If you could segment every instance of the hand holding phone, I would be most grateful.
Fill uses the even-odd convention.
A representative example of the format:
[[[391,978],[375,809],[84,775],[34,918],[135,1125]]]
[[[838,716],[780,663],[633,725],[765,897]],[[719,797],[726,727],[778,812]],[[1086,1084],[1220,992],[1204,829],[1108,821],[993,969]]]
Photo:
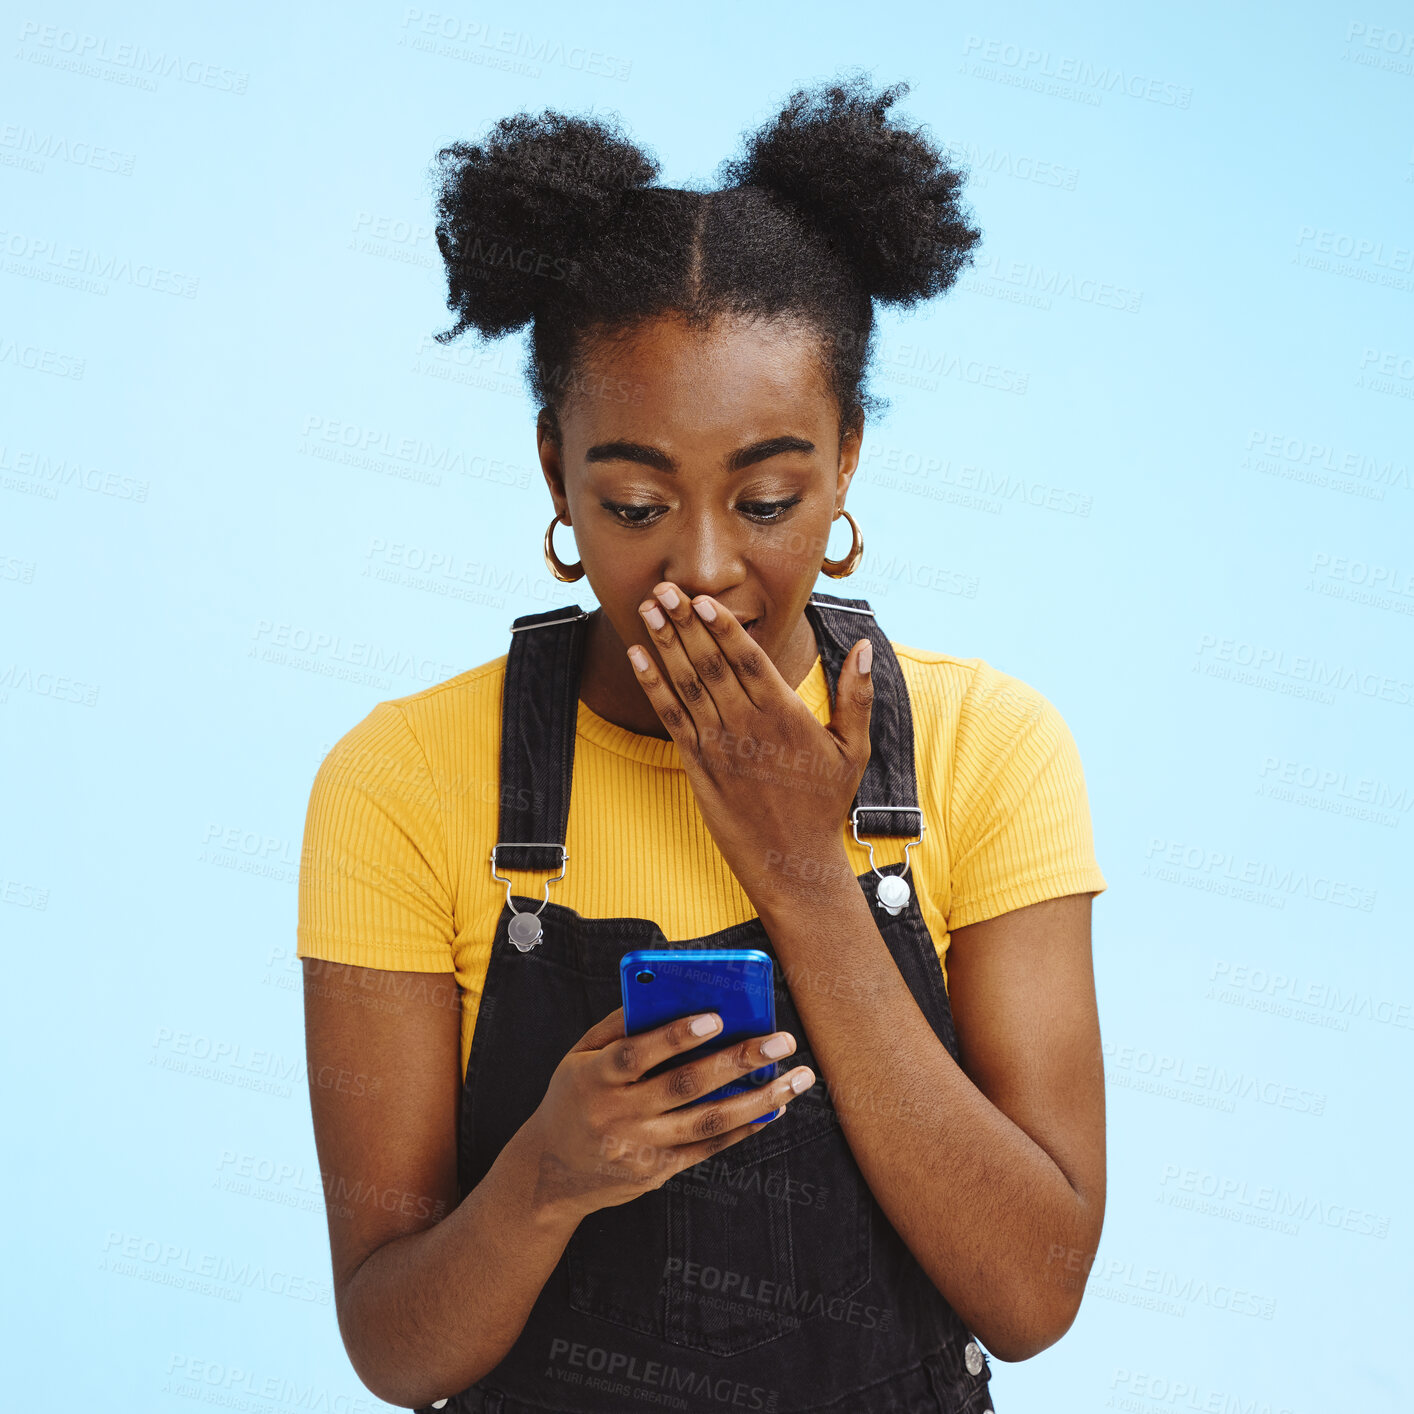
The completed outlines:
[[[555,1069],[541,1103],[517,1135],[518,1148],[527,1144],[536,1206],[562,1212],[576,1220],[602,1208],[619,1205],[661,1185],[677,1173],[749,1137],[816,1081],[808,1065],[775,1076],[777,1057],[763,1048],[772,1041],[781,1042],[783,1056],[795,1050],[795,1037],[749,1029],[734,1042],[724,1041],[726,1015],[754,1015],[762,993],[730,989],[716,994],[723,1007],[675,1017],[647,1030],[626,1029],[626,1008],[620,1007],[590,1028]],[[641,1004],[634,1003],[634,1018],[642,1018]],[[759,1084],[749,1083],[753,1074],[767,1077]],[[703,979],[684,979],[695,988]]]

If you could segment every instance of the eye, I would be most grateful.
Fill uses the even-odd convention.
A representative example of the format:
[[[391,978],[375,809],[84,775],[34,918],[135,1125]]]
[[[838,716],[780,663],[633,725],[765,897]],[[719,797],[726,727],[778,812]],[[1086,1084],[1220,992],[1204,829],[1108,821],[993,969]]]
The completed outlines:
[[[769,524],[782,519],[791,508],[800,503],[803,498],[798,495],[779,501],[759,501],[739,503],[739,508],[757,523]],[[630,526],[646,526],[659,518],[654,512],[664,510],[659,506],[621,503],[605,500],[600,505],[623,524]]]
[[[617,503],[606,500],[600,504],[624,524],[631,526],[639,526],[652,523],[647,514],[662,508],[649,505],[633,505]]]
[[[801,501],[801,496],[795,496],[784,500],[772,502],[747,502],[739,503],[739,507],[750,514],[752,518],[766,524],[783,518],[786,512]],[[765,512],[765,514],[754,514],[757,512]]]

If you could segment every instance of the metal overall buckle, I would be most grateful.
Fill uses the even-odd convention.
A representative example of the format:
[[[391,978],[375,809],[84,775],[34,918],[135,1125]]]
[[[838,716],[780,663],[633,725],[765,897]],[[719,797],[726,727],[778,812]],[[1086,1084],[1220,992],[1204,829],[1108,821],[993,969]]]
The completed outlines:
[[[850,817],[855,841],[868,848],[870,867],[879,878],[876,894],[879,905],[891,916],[897,916],[909,903],[912,891],[904,877],[909,871],[908,850],[920,843],[927,828],[921,807],[854,806]],[[858,816],[861,811],[905,811],[915,811],[919,817],[919,834],[917,839],[906,842],[902,871],[898,874],[882,875],[875,865],[872,841],[860,839],[858,832]]]
[[[564,846],[537,842],[498,842],[490,853],[490,865],[493,878],[506,884],[506,901],[513,914],[508,924],[508,940],[522,953],[527,952],[543,940],[543,927],[538,916],[548,901],[548,884],[563,879],[568,856]],[[559,848],[561,856],[560,872],[544,881],[545,897],[539,909],[532,913],[516,910],[511,897],[511,879],[497,873],[497,850],[503,847],[512,847],[517,844],[540,848]]]

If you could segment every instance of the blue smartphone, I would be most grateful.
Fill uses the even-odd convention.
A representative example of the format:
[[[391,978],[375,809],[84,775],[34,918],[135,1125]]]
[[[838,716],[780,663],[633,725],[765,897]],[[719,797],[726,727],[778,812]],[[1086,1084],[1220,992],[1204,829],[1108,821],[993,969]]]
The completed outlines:
[[[774,974],[771,956],[759,949],[638,949],[625,954],[619,963],[626,1035],[649,1031],[678,1018],[703,1012],[715,1012],[722,1018],[722,1029],[697,1046],[645,1071],[645,1079],[752,1037],[775,1032]],[[759,1088],[778,1074],[777,1062],[771,1062],[689,1103],[698,1104]],[[774,1116],[772,1111],[751,1122],[763,1124]]]

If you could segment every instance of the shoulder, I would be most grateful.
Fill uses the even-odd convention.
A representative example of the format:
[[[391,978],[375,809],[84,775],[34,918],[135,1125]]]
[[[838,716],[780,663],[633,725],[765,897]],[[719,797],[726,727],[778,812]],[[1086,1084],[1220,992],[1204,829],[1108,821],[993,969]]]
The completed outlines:
[[[954,734],[980,727],[990,734],[1013,733],[1056,710],[1042,692],[1023,680],[1005,672],[979,657],[965,658],[890,641],[906,683],[917,727]]]
[[[916,762],[955,821],[970,814],[1008,808],[1033,791],[1038,781],[1050,781],[1072,793],[1084,777],[1079,752],[1070,728],[1053,702],[1034,685],[980,658],[967,658],[895,644],[895,651],[908,688],[913,718]]]
[[[320,766],[320,776],[356,774],[364,784],[425,776],[434,772],[433,761],[445,762],[449,755],[478,743],[488,731],[498,740],[501,701],[507,655],[503,655],[412,694],[380,701],[335,743]]]
[[[379,706],[395,707],[411,721],[423,720],[445,711],[459,712],[472,711],[484,705],[488,699],[494,699],[498,707],[509,654],[503,654],[498,657],[420,691],[387,701]]]

